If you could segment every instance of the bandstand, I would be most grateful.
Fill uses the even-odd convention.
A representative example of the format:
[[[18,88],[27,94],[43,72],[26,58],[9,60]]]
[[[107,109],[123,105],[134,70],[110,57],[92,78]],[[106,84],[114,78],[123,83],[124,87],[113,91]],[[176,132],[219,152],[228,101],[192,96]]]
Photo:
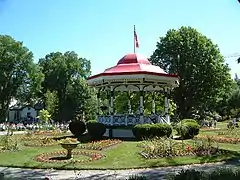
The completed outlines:
[[[148,59],[138,54],[127,54],[118,61],[117,65],[107,69],[103,72],[99,74],[91,76],[87,80],[89,85],[98,89],[98,111],[100,113],[99,101],[100,103],[100,92],[104,90],[105,91],[109,92],[109,101],[108,114],[100,115],[98,112],[98,117],[98,121],[104,124],[108,127],[105,135],[112,137],[133,137],[131,128],[125,128],[127,127],[131,127],[137,124],[150,123],[160,123],[166,123],[170,124],[170,117],[169,113],[170,103],[170,90],[177,86],[178,86],[178,76],[174,74],[168,74],[162,70],[159,66],[152,65]],[[114,92],[138,92],[140,95],[139,104],[139,108],[138,112],[134,113],[131,112],[131,102],[129,97],[128,102],[128,112],[125,114],[116,114],[114,111]],[[152,98],[152,112],[148,115],[144,114],[144,92],[151,92],[153,97]],[[155,102],[154,98],[156,93],[160,93],[164,95],[164,112],[160,113],[155,113]]]

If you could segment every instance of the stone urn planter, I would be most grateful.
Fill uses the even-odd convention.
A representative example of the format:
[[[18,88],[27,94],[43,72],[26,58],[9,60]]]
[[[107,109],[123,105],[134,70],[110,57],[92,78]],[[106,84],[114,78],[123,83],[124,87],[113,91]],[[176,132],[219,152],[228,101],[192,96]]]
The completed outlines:
[[[72,150],[76,148],[77,148],[77,147],[79,143],[76,139],[71,138],[67,138],[67,139],[62,140],[61,139],[60,144],[62,147],[63,148],[67,150],[67,154],[66,157],[67,159],[71,159],[73,157],[72,154]]]

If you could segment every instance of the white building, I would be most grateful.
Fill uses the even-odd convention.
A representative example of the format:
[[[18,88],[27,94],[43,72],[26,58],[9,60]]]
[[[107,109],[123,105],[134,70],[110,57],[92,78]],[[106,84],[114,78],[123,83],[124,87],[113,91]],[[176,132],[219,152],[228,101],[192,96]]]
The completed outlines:
[[[8,119],[9,122],[20,122],[29,120],[33,121],[38,115],[40,110],[42,109],[42,105],[38,104],[37,104],[33,107],[29,105],[23,105],[25,106],[17,105],[13,106],[9,108]]]

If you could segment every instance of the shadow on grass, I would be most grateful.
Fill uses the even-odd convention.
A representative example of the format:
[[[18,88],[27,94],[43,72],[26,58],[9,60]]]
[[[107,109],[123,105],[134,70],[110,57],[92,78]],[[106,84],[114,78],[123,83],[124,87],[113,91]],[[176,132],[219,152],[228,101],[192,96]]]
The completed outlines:
[[[52,157],[48,159],[51,160],[56,160],[60,161],[63,160],[67,160],[72,159],[65,156],[55,156],[57,157]]]

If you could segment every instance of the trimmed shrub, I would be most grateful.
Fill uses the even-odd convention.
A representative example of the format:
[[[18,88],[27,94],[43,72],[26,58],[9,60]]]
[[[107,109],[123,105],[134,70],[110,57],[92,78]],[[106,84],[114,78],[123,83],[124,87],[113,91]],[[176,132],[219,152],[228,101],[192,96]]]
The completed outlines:
[[[81,136],[86,130],[86,126],[84,122],[82,121],[73,121],[69,123],[69,129],[73,135],[77,136]]]
[[[183,120],[177,124],[176,128],[175,128],[178,133],[178,135],[180,135],[182,139],[187,139],[192,138],[197,135],[199,134],[200,126],[195,120],[191,119],[185,119]]]
[[[134,126],[132,130],[133,133],[136,138],[139,139],[149,138],[151,134],[150,132],[151,124],[138,124]]]
[[[97,139],[101,139],[106,131],[106,128],[104,124],[100,123],[95,120],[91,120],[89,121],[88,121],[86,125],[87,127],[88,132],[92,138]]]
[[[165,124],[138,124],[137,126],[136,124],[132,130],[132,131],[134,135],[137,139],[151,138],[156,137],[162,137],[166,136],[169,137],[172,133],[172,129],[171,125]]]
[[[154,137],[162,137],[166,136],[169,137],[172,133],[172,129],[171,125],[167,124],[152,124],[150,129],[151,133],[151,136]]]

